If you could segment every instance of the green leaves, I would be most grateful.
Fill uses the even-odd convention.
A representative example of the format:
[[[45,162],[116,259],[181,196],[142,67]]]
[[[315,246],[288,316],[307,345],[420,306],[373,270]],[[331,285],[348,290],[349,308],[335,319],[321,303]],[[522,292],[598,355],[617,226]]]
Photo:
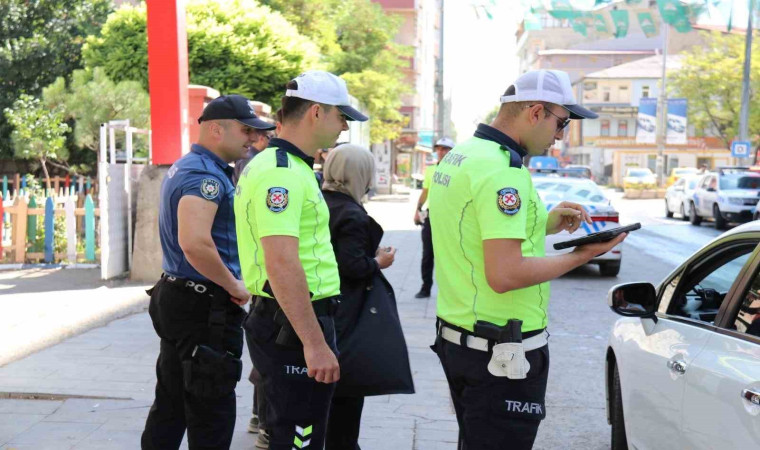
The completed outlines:
[[[744,36],[732,35],[723,35],[717,32],[709,34],[705,45],[692,47],[686,54],[679,70],[669,75],[670,90],[689,99],[689,123],[694,125],[698,134],[702,134],[708,130],[718,133],[728,149],[738,133],[739,116],[741,104],[742,71],[744,56]],[[760,106],[756,100],[756,93],[760,91],[760,50],[753,48],[751,70],[749,132],[754,142],[760,130]]]
[[[278,13],[252,0],[190,0],[187,6],[188,65],[191,83],[210,86],[225,94],[236,93],[275,105],[279,102],[285,84],[305,69],[319,67],[319,48],[311,41],[302,35]],[[137,7],[124,6],[110,16],[99,37],[89,37],[82,53],[88,67],[103,67],[108,78],[117,81],[134,80],[140,82],[144,89],[148,90],[146,12],[143,6]]]
[[[1,0],[0,6],[0,70],[0,111],[11,106],[20,94],[39,95],[42,89],[60,76],[68,76],[72,70],[81,67],[81,49],[86,35],[97,33],[111,7],[111,0]],[[10,127],[4,115],[0,114],[0,158],[11,156]]]
[[[11,106],[3,111],[5,116],[14,129],[11,135],[16,158],[40,160],[44,165],[45,160],[50,159],[65,160],[68,155],[65,145],[66,140],[65,133],[70,129],[63,121],[64,114],[60,108],[48,109],[36,98],[29,95],[23,94]]]

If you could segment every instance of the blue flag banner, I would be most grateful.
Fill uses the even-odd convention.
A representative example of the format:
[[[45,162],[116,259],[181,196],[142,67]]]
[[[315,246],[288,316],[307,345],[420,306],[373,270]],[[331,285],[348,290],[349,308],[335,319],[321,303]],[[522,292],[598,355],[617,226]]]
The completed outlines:
[[[684,145],[688,143],[687,101],[687,99],[679,98],[668,99],[667,116],[667,123],[666,144],[677,144]]]
[[[636,141],[637,144],[654,144],[656,141],[656,122],[657,98],[641,98],[639,105],[637,118]]]

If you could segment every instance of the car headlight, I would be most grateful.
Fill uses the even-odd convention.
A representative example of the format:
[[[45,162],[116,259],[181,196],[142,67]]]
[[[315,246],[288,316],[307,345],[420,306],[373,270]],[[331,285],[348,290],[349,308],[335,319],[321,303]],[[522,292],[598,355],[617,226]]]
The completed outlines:
[[[742,198],[729,197],[727,201],[731,204],[739,205],[743,205],[744,201],[744,199]]]

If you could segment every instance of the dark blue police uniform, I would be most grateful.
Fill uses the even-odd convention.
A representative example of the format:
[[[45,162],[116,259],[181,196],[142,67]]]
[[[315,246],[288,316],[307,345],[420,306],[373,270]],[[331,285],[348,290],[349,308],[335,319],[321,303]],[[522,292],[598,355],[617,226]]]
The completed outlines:
[[[218,207],[211,230],[211,235],[223,263],[236,278],[240,278],[240,265],[238,257],[233,205],[234,190],[231,167],[208,149],[196,144],[190,153],[181,158],[169,169],[161,188],[159,223],[164,275],[149,292],[151,296],[149,311],[155,329],[161,340],[158,360],[155,400],[151,408],[142,437],[142,449],[179,449],[186,428],[190,449],[230,448],[236,414],[235,385],[240,378],[243,335],[241,325],[246,312],[231,301],[228,293],[202,275],[189,263],[178,243],[177,209],[180,199],[188,194],[216,203]]]

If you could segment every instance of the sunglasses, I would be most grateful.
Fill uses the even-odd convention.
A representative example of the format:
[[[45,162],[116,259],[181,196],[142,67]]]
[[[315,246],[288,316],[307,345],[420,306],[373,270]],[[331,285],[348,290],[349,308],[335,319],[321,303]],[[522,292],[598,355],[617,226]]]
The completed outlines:
[[[559,131],[563,130],[570,124],[571,120],[568,116],[568,118],[563,118],[558,116],[550,110],[544,106],[544,110],[553,116],[557,119],[556,126],[557,124],[557,131]],[[536,105],[529,105],[525,108],[529,108]]]

